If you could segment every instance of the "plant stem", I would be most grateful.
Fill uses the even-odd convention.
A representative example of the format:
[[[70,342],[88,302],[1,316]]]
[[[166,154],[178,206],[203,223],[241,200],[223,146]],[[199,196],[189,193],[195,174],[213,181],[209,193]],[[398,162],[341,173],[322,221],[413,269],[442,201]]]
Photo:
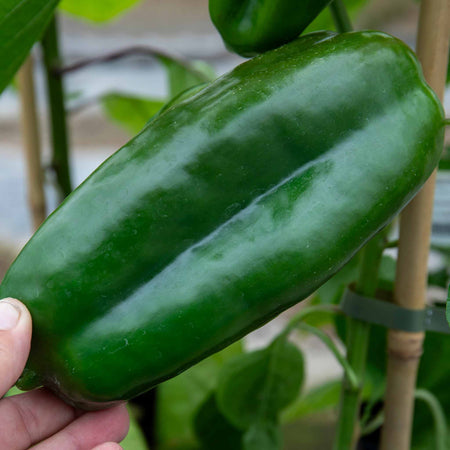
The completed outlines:
[[[352,389],[358,389],[359,381],[354,372],[352,368],[345,357],[341,354],[337,347],[330,337],[322,330],[304,323],[300,323],[298,327],[303,330],[313,334],[319,338],[327,347],[331,351],[335,357],[337,361],[342,367]]]
[[[315,314],[319,313],[334,314],[338,314],[342,313],[341,309],[336,305],[315,305],[311,306],[308,306],[301,310],[293,316],[281,334],[287,335],[309,316]]]
[[[348,32],[352,31],[353,29],[348,13],[343,0],[334,0],[329,7],[332,15],[333,21],[337,30],[339,33]]]
[[[385,412],[381,411],[375,416],[376,417],[364,426],[361,432],[361,435],[365,436],[370,434],[382,426],[384,422],[384,413]]]
[[[447,450],[447,432],[446,417],[442,407],[438,400],[431,392],[424,389],[417,389],[415,392],[415,399],[424,401],[429,408],[434,420],[435,426],[436,446],[436,450]]]
[[[70,65],[64,66],[56,66],[52,69],[54,73],[60,75],[75,72],[86,67],[93,65],[110,62],[130,56],[141,56],[155,58],[159,59],[161,61],[173,61],[193,75],[198,77],[206,82],[211,80],[200,71],[195,68],[190,61],[187,60],[182,57],[174,55],[159,49],[149,46],[132,46],[120,50],[94,57],[84,59]]]
[[[348,379],[344,376],[341,398],[337,432],[334,448],[336,450],[349,450],[353,448],[357,440],[359,432],[359,414],[361,394],[365,372],[367,353],[369,343],[370,327],[369,323],[347,317],[347,333],[346,344],[348,361],[359,381],[359,386],[354,389]],[[386,231],[381,231],[362,249],[362,257],[359,277],[355,289],[360,294],[369,297],[375,295],[378,279],[378,273],[384,245]]]
[[[53,154],[51,166],[55,173],[60,202],[72,191],[69,163],[69,153],[68,136],[66,118],[66,113],[64,103],[64,94],[61,74],[56,73],[52,68],[60,66],[60,61],[57,20],[55,15],[50,22],[41,42],[42,46],[47,84],[47,93],[50,115]]]

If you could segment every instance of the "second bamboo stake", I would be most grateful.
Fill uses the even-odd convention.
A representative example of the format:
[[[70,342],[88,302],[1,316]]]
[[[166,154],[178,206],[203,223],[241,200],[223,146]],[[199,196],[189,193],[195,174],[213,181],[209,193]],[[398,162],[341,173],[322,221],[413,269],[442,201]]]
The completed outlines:
[[[422,350],[424,333],[409,333],[393,330],[388,332],[388,358],[387,381],[385,400],[385,424],[382,431],[381,450],[409,450],[410,446],[414,401],[414,393],[418,367]],[[427,266],[431,228],[433,198],[436,172],[434,172],[424,187],[403,212],[401,216],[400,237],[394,300],[400,306],[412,309],[423,309],[425,305],[427,274]],[[419,24],[417,53],[422,65],[426,80],[442,100],[444,89],[447,64],[450,23],[450,0],[422,0]]]
[[[41,162],[41,156],[39,126],[36,108],[35,92],[33,74],[33,60],[31,54],[26,60],[18,73],[18,81],[21,104],[22,132],[24,143],[25,155],[27,171],[28,193],[28,201],[33,223],[33,228],[37,229],[46,217],[46,204],[43,185],[43,174]]]

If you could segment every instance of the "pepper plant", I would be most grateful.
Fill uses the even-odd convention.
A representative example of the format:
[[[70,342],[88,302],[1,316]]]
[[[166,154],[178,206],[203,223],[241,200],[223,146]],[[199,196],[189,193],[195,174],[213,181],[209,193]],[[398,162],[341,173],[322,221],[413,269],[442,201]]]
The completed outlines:
[[[383,367],[370,348],[383,342],[383,333],[369,341],[369,324],[356,320],[335,320],[338,331],[347,344],[347,360],[323,330],[308,321],[312,318],[342,314],[337,305],[344,283],[355,282],[355,292],[370,298],[382,287],[388,298],[392,288],[394,260],[383,257],[390,221],[421,187],[436,166],[441,154],[445,122],[440,102],[424,80],[414,54],[399,40],[378,32],[349,32],[352,27],[343,2],[337,0],[329,6],[338,33],[320,31],[295,39],[329,2],[303,2],[304,10],[295,7],[285,34],[268,22],[274,2],[260,1],[232,9],[232,2],[210,1],[211,16],[230,49],[245,55],[261,54],[217,80],[205,64],[177,59],[158,49],[132,49],[159,59],[169,76],[169,103],[111,93],[99,99],[108,114],[132,132],[142,131],[89,177],[42,226],[16,260],[0,286],[0,295],[21,298],[32,312],[35,330],[31,357],[17,386],[27,390],[43,384],[70,403],[90,410],[135,397],[207,357],[312,293],[314,306],[299,313],[267,348],[244,354],[238,343],[158,387],[157,417],[151,444],[166,448],[189,445],[195,448],[278,449],[282,444],[280,423],[302,415],[298,411],[320,410],[335,403],[338,383],[324,385],[308,395],[299,395],[304,377],[304,357],[288,339],[296,329],[317,335],[335,356],[345,371],[335,449],[352,448],[360,431],[373,433],[384,421],[378,409],[384,390]],[[72,191],[62,77],[67,72],[127,55],[122,51],[64,68],[58,46],[58,27],[52,11],[57,2],[27,0],[18,5],[6,2],[0,13],[1,54],[8,63],[0,73],[0,88],[4,88],[33,44],[41,36],[48,86],[52,129],[53,163],[61,201]],[[161,425],[171,391],[202,375],[205,366],[215,375],[195,393],[184,437],[190,442],[171,444]],[[439,384],[433,376],[416,395],[430,407],[436,422],[436,448],[447,448],[444,409],[432,392]],[[132,5],[134,1],[118,1],[107,11],[98,4],[63,0],[61,9],[96,20],[104,20]],[[419,409],[417,446],[428,429]],[[293,2],[279,1],[277,11],[286,14]],[[82,322],[73,321],[81,308],[87,311]],[[332,400],[316,402],[319,390]],[[364,2],[354,1],[348,4],[357,9]],[[29,30],[24,37],[20,30],[25,23]],[[322,13],[317,23],[327,23]],[[58,325],[47,320],[58,316]],[[46,265],[38,264],[45,253]]]

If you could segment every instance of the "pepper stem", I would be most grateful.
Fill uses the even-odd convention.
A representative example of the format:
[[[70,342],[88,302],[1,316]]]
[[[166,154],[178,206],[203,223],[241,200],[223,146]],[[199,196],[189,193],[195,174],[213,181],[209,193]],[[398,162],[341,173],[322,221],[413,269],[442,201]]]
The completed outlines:
[[[329,7],[332,15],[333,21],[338,32],[341,33],[353,31],[353,27],[350,20],[348,13],[343,0],[334,0]]]

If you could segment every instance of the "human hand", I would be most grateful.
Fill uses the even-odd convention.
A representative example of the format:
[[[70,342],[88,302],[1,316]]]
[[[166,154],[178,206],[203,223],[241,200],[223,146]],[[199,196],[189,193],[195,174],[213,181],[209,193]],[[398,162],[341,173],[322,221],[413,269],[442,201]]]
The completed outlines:
[[[121,441],[127,433],[129,424],[128,414],[125,405],[120,405],[113,408],[95,412],[83,412],[69,406],[45,389],[37,390],[6,398],[0,400],[0,449],[5,450],[22,450],[31,447],[35,450],[118,450],[122,447],[116,443]],[[25,365],[30,349],[32,327],[30,314],[23,304],[13,299],[0,300],[0,398],[8,391],[20,375]]]

